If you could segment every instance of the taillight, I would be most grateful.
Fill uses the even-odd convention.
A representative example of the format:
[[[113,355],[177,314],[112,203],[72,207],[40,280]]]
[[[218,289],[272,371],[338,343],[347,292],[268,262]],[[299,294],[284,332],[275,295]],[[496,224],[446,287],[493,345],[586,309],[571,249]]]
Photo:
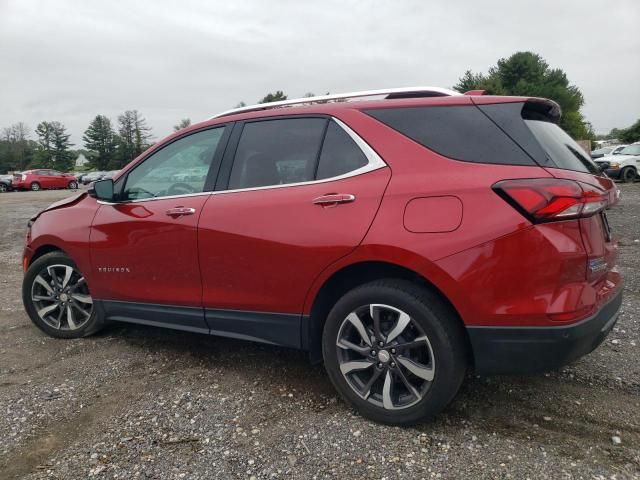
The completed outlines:
[[[591,216],[607,207],[607,200],[603,191],[594,186],[572,180],[549,178],[538,178],[534,179],[525,179],[503,180],[493,185],[493,190],[534,223],[565,220]]]

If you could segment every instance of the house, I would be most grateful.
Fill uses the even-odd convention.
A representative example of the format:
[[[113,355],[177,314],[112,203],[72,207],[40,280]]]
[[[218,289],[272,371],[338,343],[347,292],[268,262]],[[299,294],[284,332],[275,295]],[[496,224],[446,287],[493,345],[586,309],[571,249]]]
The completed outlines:
[[[85,165],[89,163],[88,159],[81,153],[79,153],[75,161],[75,167],[78,168],[84,167]]]

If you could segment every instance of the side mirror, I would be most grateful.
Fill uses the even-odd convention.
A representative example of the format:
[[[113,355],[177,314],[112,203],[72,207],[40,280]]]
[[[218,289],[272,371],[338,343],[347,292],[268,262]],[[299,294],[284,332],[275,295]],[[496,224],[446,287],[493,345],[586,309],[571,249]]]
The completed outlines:
[[[113,201],[114,197],[114,188],[112,179],[106,179],[93,182],[88,191],[89,196],[93,197],[99,200],[108,201]]]

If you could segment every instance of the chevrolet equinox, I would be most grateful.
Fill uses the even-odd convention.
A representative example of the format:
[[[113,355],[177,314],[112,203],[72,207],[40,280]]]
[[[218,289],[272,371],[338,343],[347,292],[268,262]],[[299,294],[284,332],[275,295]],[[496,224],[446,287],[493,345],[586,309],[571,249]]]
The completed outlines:
[[[343,398],[368,418],[391,424],[408,424],[431,418],[447,406],[458,390],[469,367],[482,374],[538,372],[558,367],[594,350],[613,328],[621,302],[622,280],[616,268],[616,244],[612,239],[605,211],[618,202],[619,191],[586,154],[557,124],[561,114],[557,104],[547,99],[483,95],[482,90],[461,94],[437,87],[380,90],[293,100],[233,109],[170,136],[143,153],[112,179],[97,181],[87,191],[52,205],[30,220],[23,257],[23,302],[31,320],[47,334],[61,339],[88,336],[113,320],[269,343],[306,350],[312,362],[324,362],[330,380]]]

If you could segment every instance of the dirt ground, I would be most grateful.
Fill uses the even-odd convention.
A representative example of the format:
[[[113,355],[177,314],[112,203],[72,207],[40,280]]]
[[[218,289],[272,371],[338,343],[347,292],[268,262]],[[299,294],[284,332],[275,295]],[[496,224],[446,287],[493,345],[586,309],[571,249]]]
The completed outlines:
[[[640,479],[640,184],[621,185],[622,203],[609,214],[612,229],[620,239],[619,267],[626,280],[622,315],[612,334],[595,352],[558,372],[543,375],[479,378],[470,373],[453,405],[433,423],[410,428],[394,428],[371,423],[356,414],[339,400],[322,368],[310,366],[302,352],[239,341],[126,325],[114,325],[93,338],[67,341],[49,338],[32,326],[21,305],[21,252],[27,219],[43,207],[70,194],[64,191],[0,193],[0,478],[151,478],[155,479],[230,478],[427,478],[565,478]]]

